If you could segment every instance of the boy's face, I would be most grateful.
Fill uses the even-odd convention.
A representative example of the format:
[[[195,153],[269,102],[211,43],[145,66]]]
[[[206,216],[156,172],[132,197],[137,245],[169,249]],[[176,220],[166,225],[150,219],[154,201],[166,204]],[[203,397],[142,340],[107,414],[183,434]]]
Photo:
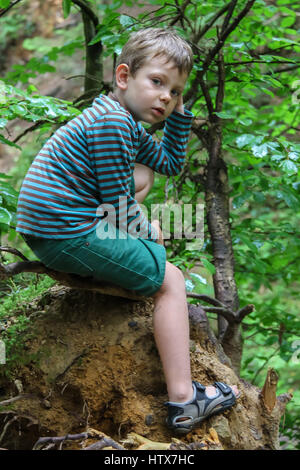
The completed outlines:
[[[130,74],[129,67],[125,64],[120,64],[117,69],[116,74],[117,88],[117,95],[121,103],[132,115],[136,121],[143,121],[152,124],[157,123],[164,120],[172,113],[181,97],[188,76],[185,72],[181,74],[176,66],[173,62],[166,62],[165,57],[155,57],[144,64],[137,72],[134,77]]]

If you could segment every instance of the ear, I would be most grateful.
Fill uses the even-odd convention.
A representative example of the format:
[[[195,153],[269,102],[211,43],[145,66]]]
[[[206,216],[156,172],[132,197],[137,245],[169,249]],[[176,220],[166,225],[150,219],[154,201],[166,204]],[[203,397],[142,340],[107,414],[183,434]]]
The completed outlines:
[[[115,73],[116,83],[119,89],[120,88],[122,90],[126,90],[127,88],[128,79],[130,74],[129,66],[126,64],[119,64],[117,68]]]

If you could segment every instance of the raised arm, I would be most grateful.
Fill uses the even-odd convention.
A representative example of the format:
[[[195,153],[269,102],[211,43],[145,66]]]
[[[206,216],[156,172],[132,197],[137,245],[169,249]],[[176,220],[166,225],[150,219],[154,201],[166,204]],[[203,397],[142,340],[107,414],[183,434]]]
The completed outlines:
[[[174,111],[168,118],[165,123],[164,134],[163,138],[161,142],[156,142],[140,125],[140,148],[136,157],[136,161],[148,166],[158,173],[171,176],[179,174],[183,167],[191,124],[193,116],[191,112],[184,110],[184,114],[178,111]]]

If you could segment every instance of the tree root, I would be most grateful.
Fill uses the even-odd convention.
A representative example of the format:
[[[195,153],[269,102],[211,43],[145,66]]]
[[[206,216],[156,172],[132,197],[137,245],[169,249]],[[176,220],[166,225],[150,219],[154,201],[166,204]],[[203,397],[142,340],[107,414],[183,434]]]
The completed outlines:
[[[185,443],[178,439],[174,438],[171,439],[171,442],[167,443],[151,441],[145,437],[133,432],[128,434],[127,438],[121,442],[125,445],[134,446],[136,450],[213,450],[221,450],[223,449],[219,440],[217,432],[213,428],[209,428],[209,435],[204,436],[201,441],[189,443]]]
[[[104,433],[92,428],[88,428],[86,432],[75,434],[68,434],[64,436],[50,437],[40,437],[34,446],[32,450],[50,450],[55,449],[58,445],[58,450],[62,450],[63,444],[69,441],[81,441],[82,450],[127,450],[128,448],[136,450],[224,450],[219,440],[217,432],[212,428],[209,429],[209,434],[205,436],[200,442],[185,443],[173,437],[170,443],[152,441],[134,432],[129,433],[126,439],[122,440],[122,445],[118,443]],[[94,439],[98,439],[96,442],[85,447],[82,445],[89,439]]]
[[[126,450],[121,445],[108,436],[101,432],[91,428],[90,428],[85,432],[77,434],[68,434],[64,436],[52,437],[40,437],[34,445],[33,450],[49,450],[54,448],[58,445],[59,446],[58,450],[62,450],[62,447],[65,442],[70,441],[78,440],[82,441],[81,444],[88,439],[95,438],[101,438],[97,442],[83,448],[83,450],[110,450],[108,449]]]

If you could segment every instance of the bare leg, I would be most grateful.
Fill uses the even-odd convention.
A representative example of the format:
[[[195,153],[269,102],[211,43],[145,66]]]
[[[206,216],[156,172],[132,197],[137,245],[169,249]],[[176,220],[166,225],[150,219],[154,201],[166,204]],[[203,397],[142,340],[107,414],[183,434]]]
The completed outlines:
[[[169,398],[170,401],[183,402],[192,398],[193,392],[191,377],[189,349],[189,326],[184,277],[179,269],[167,262],[164,282],[161,288],[155,296],[154,325],[154,334],[157,346],[161,359],[166,380]]]
[[[162,363],[168,391],[169,401],[181,403],[193,399],[193,391],[190,364],[189,337],[189,323],[185,284],[183,275],[179,269],[170,263],[166,261],[166,269],[165,278],[161,288],[154,296],[155,305],[153,322],[154,326],[154,335],[156,343]],[[208,397],[212,397],[217,393],[214,386],[206,386],[206,393]],[[238,395],[238,390],[236,386],[232,386],[234,393]]]

